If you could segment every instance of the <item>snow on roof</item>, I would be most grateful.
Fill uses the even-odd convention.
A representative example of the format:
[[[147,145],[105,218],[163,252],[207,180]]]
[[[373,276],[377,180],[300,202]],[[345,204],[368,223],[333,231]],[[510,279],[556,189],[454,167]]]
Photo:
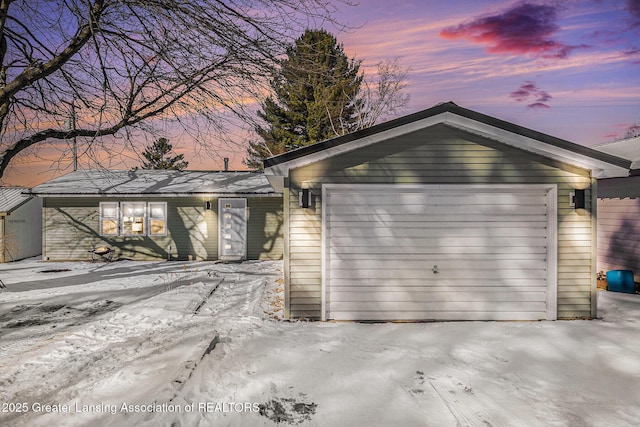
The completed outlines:
[[[593,147],[593,148],[602,152],[624,158],[632,161],[631,169],[640,169],[640,136],[635,137],[607,143]]]
[[[142,195],[187,196],[191,195],[238,194],[258,194],[262,195],[276,194],[262,173],[252,172],[179,171],[171,170],[128,170],[124,171],[94,170],[83,170],[69,173],[37,186],[30,190],[32,194],[45,196]]]
[[[22,205],[31,199],[32,197],[28,195],[22,194],[29,190],[24,187],[0,187],[0,213],[8,214]]]

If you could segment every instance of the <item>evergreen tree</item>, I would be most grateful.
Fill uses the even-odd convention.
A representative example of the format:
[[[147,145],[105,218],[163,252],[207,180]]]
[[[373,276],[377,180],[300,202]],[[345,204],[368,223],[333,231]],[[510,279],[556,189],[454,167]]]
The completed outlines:
[[[259,139],[250,143],[246,164],[253,168],[261,168],[263,159],[326,139],[351,132],[357,128],[359,105],[361,101],[358,96],[363,77],[359,73],[360,61],[348,58],[334,36],[324,30],[307,30],[287,50],[287,57],[281,61],[279,72],[271,81],[272,95],[267,97],[257,115],[266,122],[266,126],[255,128]]]
[[[142,153],[147,162],[143,162],[142,169],[150,169],[157,170],[161,169],[168,170],[184,170],[188,165],[188,161],[184,161],[184,154],[179,154],[174,157],[166,156],[172,152],[173,147],[166,138],[159,138],[158,140],[154,141],[152,145],[146,147],[145,151]]]

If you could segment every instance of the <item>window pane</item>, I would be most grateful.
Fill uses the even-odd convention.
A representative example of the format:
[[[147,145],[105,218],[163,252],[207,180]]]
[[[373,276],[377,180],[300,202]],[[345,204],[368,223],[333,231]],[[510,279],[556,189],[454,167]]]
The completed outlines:
[[[149,203],[149,213],[150,235],[167,235],[166,217],[167,219],[167,204],[164,202],[156,202],[152,203]]]
[[[101,235],[117,235],[117,220],[115,219],[102,219]]]
[[[166,217],[166,203],[149,203],[150,218],[154,218],[165,219]]]
[[[124,202],[121,204],[122,212],[122,235],[142,235],[146,234],[145,225],[145,202]]]
[[[152,219],[150,221],[150,226],[151,234],[154,235],[165,235],[166,233],[166,223],[164,220]]]
[[[99,204],[100,208],[100,234],[110,236],[114,235],[118,235],[118,203],[114,202],[102,202]]]

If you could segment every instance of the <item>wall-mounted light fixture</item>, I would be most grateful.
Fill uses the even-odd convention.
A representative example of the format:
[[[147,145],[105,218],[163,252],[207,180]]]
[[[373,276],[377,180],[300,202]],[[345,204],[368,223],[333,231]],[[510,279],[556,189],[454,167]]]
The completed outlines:
[[[205,204],[205,210],[210,210],[212,209],[212,205],[211,201],[206,201]]]
[[[585,193],[586,193],[584,189],[577,189],[569,193],[569,206],[577,210],[586,208],[586,198]]]
[[[303,208],[308,208],[312,206],[313,204],[313,195],[310,191],[309,189],[302,189],[299,194],[299,206]]]

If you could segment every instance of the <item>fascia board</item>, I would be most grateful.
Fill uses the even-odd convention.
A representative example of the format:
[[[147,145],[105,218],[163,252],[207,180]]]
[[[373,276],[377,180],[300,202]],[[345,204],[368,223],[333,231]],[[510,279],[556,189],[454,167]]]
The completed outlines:
[[[537,154],[571,165],[585,169],[590,170],[594,178],[603,178],[628,176],[629,170],[625,168],[588,156],[532,138],[454,114],[448,113],[444,113],[448,115],[445,124],[461,130],[503,143],[510,146]]]

